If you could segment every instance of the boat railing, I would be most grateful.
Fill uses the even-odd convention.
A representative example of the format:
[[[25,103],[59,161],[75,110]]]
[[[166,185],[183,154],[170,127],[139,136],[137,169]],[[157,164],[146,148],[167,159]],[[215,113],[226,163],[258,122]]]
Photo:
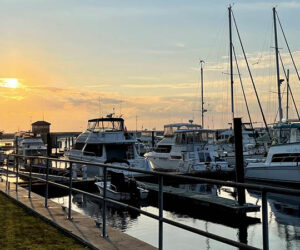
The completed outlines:
[[[261,193],[262,203],[262,214],[263,250],[269,249],[268,224],[268,212],[267,199],[268,193],[273,193],[300,196],[300,189],[277,187],[256,184],[227,181],[218,180],[191,176],[177,175],[170,173],[141,170],[127,167],[116,166],[108,164],[65,159],[40,156],[27,156],[12,154],[8,156],[14,156],[14,165],[9,167],[7,163],[6,172],[6,189],[10,190],[9,179],[9,174],[15,174],[15,190],[18,191],[18,183],[19,177],[25,177],[29,178],[28,196],[30,199],[32,180],[34,179],[45,183],[45,202],[44,206],[48,207],[48,187],[51,185],[68,190],[69,195],[68,214],[68,218],[72,220],[72,201],[71,197],[73,192],[80,193],[90,197],[102,200],[103,205],[102,216],[102,236],[107,238],[106,224],[106,212],[107,202],[112,203],[127,208],[156,220],[159,222],[158,239],[159,250],[163,249],[163,223],[168,224],[223,243],[242,249],[261,249],[256,247],[199,229],[167,218],[163,216],[164,198],[164,178],[175,178],[178,180],[212,184],[236,188],[239,190],[255,190]],[[158,191],[158,205],[159,211],[158,215],[140,209],[131,205],[107,198],[107,189],[108,183],[107,176],[108,170],[122,170],[150,175],[157,177],[159,186]],[[72,175],[75,165],[85,165],[98,167],[103,169],[103,181],[104,187],[102,196],[87,192],[73,187],[72,184],[74,180]],[[66,185],[49,180],[49,169],[53,162],[62,162],[69,166],[69,176],[64,178],[68,178],[68,185]],[[43,178],[32,175],[32,166],[35,159],[46,161],[46,169]],[[29,160],[29,172],[20,171],[20,158],[25,161]]]

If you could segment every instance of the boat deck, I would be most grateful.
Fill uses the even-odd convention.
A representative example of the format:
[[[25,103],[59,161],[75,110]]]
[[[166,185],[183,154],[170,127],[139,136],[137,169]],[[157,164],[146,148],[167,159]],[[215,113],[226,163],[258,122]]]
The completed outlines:
[[[10,182],[10,189],[6,191],[6,183],[1,178],[0,187],[0,191],[13,200],[19,205],[32,212],[65,233],[77,239],[89,247],[93,249],[113,250],[114,249],[132,249],[151,250],[156,248],[146,243],[119,231],[119,230],[107,226],[107,230],[108,238],[101,237],[102,229],[97,227],[95,221],[91,218],[74,211],[72,211],[72,220],[67,220],[67,209],[62,209],[61,205],[48,199],[48,206],[46,209],[44,205],[45,198],[32,192],[31,193],[31,198],[28,198],[28,190],[18,186],[18,192],[15,191],[15,185]]]

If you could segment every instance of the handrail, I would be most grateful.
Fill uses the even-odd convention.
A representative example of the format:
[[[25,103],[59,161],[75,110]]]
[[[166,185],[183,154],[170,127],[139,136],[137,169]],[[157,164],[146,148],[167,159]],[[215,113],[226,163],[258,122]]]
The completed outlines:
[[[188,180],[232,187],[250,189],[260,191],[262,194],[262,218],[263,222],[262,225],[264,234],[263,235],[263,249],[268,249],[268,226],[267,222],[268,218],[267,209],[267,193],[270,192],[297,196],[300,195],[300,189],[274,187],[258,184],[242,183],[238,183],[230,181],[224,181],[202,178],[198,177],[177,175],[161,172],[154,172],[142,170],[126,167],[122,167],[109,164],[88,162],[84,161],[60,159],[42,156],[26,156],[15,154],[9,154],[17,159],[22,158],[25,160],[30,159],[30,173],[26,174],[18,171],[19,167],[19,160],[14,161],[17,172],[16,176],[17,179],[16,184],[17,185],[19,176],[25,176],[30,178],[29,195],[30,196],[32,178],[46,183],[47,187],[50,184],[64,189],[69,190],[69,207],[68,217],[71,221],[71,195],[73,191],[95,198],[103,200],[103,221],[102,236],[107,238],[106,231],[106,202],[110,202],[135,211],[159,221],[159,249],[163,249],[163,222],[186,230],[227,244],[245,249],[260,249],[240,242],[228,239],[224,237],[195,228],[167,219],[163,217],[163,178],[175,178],[181,180]],[[115,169],[147,174],[159,177],[159,216],[153,214],[127,204],[107,198],[106,196],[107,178],[104,179],[104,192],[103,196],[92,194],[72,187],[72,164],[81,164],[103,168],[104,176],[105,177],[108,169]],[[64,185],[48,180],[48,175],[49,165],[50,161],[65,162],[70,164],[70,172],[69,185]],[[43,159],[47,161],[47,167],[46,180],[39,177],[32,177],[31,170],[33,159]],[[45,208],[47,205],[48,193],[48,187],[46,188],[45,203]],[[7,166],[7,181],[8,179],[8,172],[16,173],[15,171],[10,171]],[[7,188],[9,188],[8,181],[7,182]]]

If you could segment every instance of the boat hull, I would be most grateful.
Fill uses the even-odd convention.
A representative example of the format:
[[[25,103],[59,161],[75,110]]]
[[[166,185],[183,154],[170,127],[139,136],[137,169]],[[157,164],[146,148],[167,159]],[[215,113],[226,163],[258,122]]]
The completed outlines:
[[[119,192],[112,189],[112,186],[110,182],[107,182],[106,197],[111,199],[118,200],[130,200],[134,197],[131,193],[127,192]],[[138,187],[139,195],[138,199],[145,199],[147,198],[149,193],[148,190],[143,189]],[[104,182],[97,182],[94,184],[96,184],[99,190],[101,196],[105,195],[104,194]]]
[[[296,166],[268,166],[246,167],[245,170],[245,178],[249,180],[253,180],[274,182],[287,183],[296,184],[300,184],[300,166],[294,165]]]

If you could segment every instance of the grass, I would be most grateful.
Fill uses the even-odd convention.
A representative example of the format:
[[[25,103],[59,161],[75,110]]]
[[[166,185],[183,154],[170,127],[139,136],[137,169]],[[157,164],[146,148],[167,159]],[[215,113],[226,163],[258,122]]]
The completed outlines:
[[[22,208],[18,206],[9,199],[4,194],[0,193],[0,249],[73,249],[71,250],[79,249],[84,249],[86,248],[73,238],[67,236],[54,227],[48,224],[41,219],[34,216]]]

